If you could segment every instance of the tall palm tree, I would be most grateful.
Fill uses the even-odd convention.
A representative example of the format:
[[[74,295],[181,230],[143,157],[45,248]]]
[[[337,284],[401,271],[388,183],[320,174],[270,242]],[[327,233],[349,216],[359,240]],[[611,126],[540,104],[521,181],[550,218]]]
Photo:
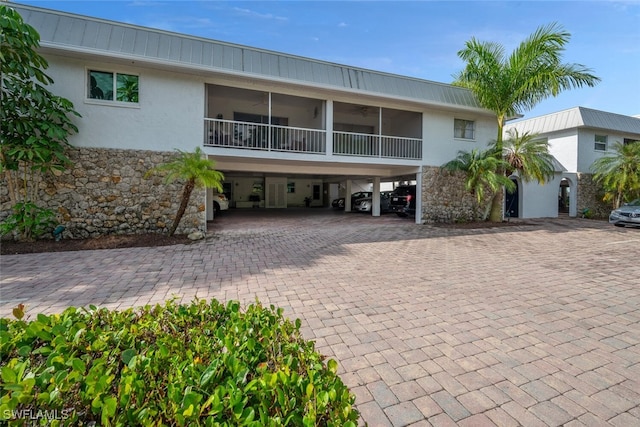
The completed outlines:
[[[527,132],[520,134],[516,128],[507,131],[508,138],[502,142],[502,157],[508,165],[505,170],[505,175],[510,176],[514,171],[518,172],[521,179],[526,182],[537,181],[542,184],[549,179],[553,177],[554,171],[553,157],[549,152],[549,146],[547,140],[539,138],[538,134]],[[493,142],[492,147],[499,154],[497,142]]]
[[[173,236],[187,208],[192,192],[195,188],[214,188],[221,192],[224,175],[215,169],[215,162],[203,155],[203,153],[199,146],[191,153],[182,151],[177,149],[178,155],[175,159],[168,163],[153,168],[147,172],[146,176],[159,173],[166,173],[164,179],[165,183],[170,183],[178,179],[185,181],[182,193],[181,203],[177,212],[172,226],[169,231],[169,236]]]
[[[488,190],[492,193],[496,192],[503,187],[510,191],[515,190],[515,184],[509,179],[498,171],[508,166],[507,162],[496,156],[493,149],[481,151],[474,149],[469,152],[465,151],[459,151],[457,157],[442,166],[443,169],[452,172],[459,171],[465,173],[465,189],[474,195],[476,199],[477,206],[481,207],[485,198],[485,191]],[[489,206],[483,210],[482,219],[486,219]]]
[[[595,85],[601,80],[590,72],[591,70],[580,64],[562,64],[561,59],[564,48],[570,38],[570,34],[557,24],[553,23],[539,28],[526,39],[507,57],[503,46],[496,43],[479,41],[473,38],[465,44],[465,48],[458,52],[458,56],[466,62],[464,70],[454,76],[454,84],[471,89],[481,106],[494,112],[497,116],[498,130],[496,145],[498,152],[502,152],[503,128],[506,120],[531,109],[544,99],[557,96],[563,90]],[[502,221],[501,193],[497,191],[492,204],[491,221]]]
[[[594,172],[594,180],[602,185],[605,191],[604,201],[611,201],[614,209],[619,207],[624,201],[628,201],[640,197],[640,141],[636,141],[632,143],[624,144],[617,142],[612,145],[612,153],[595,160],[591,167],[592,172]]]

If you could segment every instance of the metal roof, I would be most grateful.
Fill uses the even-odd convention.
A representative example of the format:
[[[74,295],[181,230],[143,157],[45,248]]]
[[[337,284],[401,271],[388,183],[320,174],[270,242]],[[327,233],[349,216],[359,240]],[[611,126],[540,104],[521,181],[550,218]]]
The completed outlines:
[[[95,54],[175,66],[208,72],[223,73],[275,80],[406,100],[419,103],[488,111],[481,108],[469,90],[451,85],[353,67],[239,45],[68,13],[13,3],[9,5],[19,11],[25,22],[34,27],[40,34],[42,47],[57,50],[82,54]]]
[[[590,109],[582,107],[577,107],[550,114],[510,123],[505,127],[505,131],[512,128],[517,128],[519,132],[527,132],[543,134],[558,131],[575,128],[589,128],[620,132],[626,134],[640,135],[640,118],[613,113]]]

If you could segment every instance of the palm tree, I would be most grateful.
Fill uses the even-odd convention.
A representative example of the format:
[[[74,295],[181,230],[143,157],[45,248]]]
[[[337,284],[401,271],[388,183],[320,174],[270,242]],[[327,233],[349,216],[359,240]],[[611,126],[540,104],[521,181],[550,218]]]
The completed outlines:
[[[164,179],[165,183],[170,183],[178,179],[185,180],[182,195],[181,203],[172,226],[169,231],[169,236],[173,236],[187,208],[192,192],[195,188],[214,188],[221,192],[224,175],[215,169],[215,162],[203,155],[201,148],[197,146],[193,153],[185,152],[177,149],[178,155],[173,161],[156,167],[148,171],[146,176],[165,172],[166,174]]]
[[[496,192],[503,187],[510,191],[515,190],[515,184],[509,179],[501,173],[498,173],[499,169],[508,167],[507,163],[496,155],[493,149],[481,151],[474,149],[469,152],[465,151],[459,151],[457,157],[442,166],[443,169],[452,172],[459,171],[465,173],[465,189],[475,195],[477,205],[481,206],[485,197],[485,191],[488,190],[492,193]],[[482,220],[486,219],[489,206],[483,212]]]
[[[520,177],[524,182],[537,181],[542,184],[554,176],[554,168],[553,157],[549,152],[549,147],[546,139],[541,139],[538,135],[527,132],[520,134],[516,128],[507,131],[509,137],[502,142],[502,157],[508,165],[505,169],[505,175],[510,176],[514,171],[518,171]],[[499,154],[497,141],[492,144],[492,148]]]
[[[564,47],[570,39],[570,33],[565,31],[556,22],[552,24],[540,27],[526,39],[506,58],[503,45],[490,42],[481,42],[473,38],[465,44],[465,48],[458,52],[458,56],[466,62],[464,70],[454,76],[456,85],[468,88],[473,92],[481,106],[494,112],[497,116],[498,130],[496,145],[498,152],[502,152],[503,128],[506,120],[531,109],[544,99],[557,96],[563,90],[585,86],[593,86],[601,80],[592,74],[591,70],[580,64],[562,64],[561,58]],[[502,220],[501,192],[496,192],[492,205],[491,220],[498,222]]]
[[[604,201],[612,201],[614,209],[619,207],[624,201],[628,201],[640,196],[640,141],[636,141],[631,143],[625,144],[618,142],[614,143],[612,147],[612,153],[595,160],[591,167],[592,172],[594,172],[594,180],[602,185],[605,191]]]

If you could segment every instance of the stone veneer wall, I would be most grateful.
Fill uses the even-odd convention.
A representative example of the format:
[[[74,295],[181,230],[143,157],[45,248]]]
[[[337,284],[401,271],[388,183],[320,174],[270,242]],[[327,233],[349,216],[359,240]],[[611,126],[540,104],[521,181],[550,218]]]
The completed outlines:
[[[582,212],[586,207],[591,211],[594,218],[607,218],[612,209],[611,204],[602,201],[603,194],[601,186],[593,181],[593,175],[585,173],[577,173],[577,214],[579,218],[582,214]]]
[[[464,222],[473,221],[478,219],[478,213],[475,204],[474,196],[464,189],[464,173],[458,173],[452,174],[437,167],[424,166],[422,170],[422,221],[425,223],[439,223]]]
[[[153,167],[168,162],[175,156],[175,152],[164,152],[87,148],[70,148],[67,154],[74,164],[68,169],[46,177],[40,184],[40,205],[58,212],[58,222],[65,226],[64,238],[84,238],[110,234],[166,233],[172,224],[180,203],[183,183],[178,181],[165,185],[161,176],[154,176],[148,179],[144,178],[145,173]],[[194,189],[190,203],[176,233],[186,233],[196,230],[206,231],[205,189]],[[1,220],[9,214],[11,205],[4,180],[0,194]]]

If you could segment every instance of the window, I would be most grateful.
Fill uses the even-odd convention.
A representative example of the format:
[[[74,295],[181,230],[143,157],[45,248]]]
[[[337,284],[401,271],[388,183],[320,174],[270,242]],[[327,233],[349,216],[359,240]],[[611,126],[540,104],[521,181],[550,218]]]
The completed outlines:
[[[624,138],[623,143],[625,145],[632,144],[632,143],[640,141],[640,139]]]
[[[607,149],[607,136],[605,135],[595,135],[595,139],[594,150],[599,151],[606,151]]]
[[[474,132],[475,128],[475,122],[473,121],[458,119],[454,119],[454,137],[462,139],[471,139],[471,140],[475,138]]]
[[[109,101],[115,101],[131,103],[139,103],[139,76],[135,75],[101,71],[88,70],[88,92],[87,97],[91,99],[97,99]]]
[[[288,182],[287,185],[287,193],[295,193],[295,182]]]

